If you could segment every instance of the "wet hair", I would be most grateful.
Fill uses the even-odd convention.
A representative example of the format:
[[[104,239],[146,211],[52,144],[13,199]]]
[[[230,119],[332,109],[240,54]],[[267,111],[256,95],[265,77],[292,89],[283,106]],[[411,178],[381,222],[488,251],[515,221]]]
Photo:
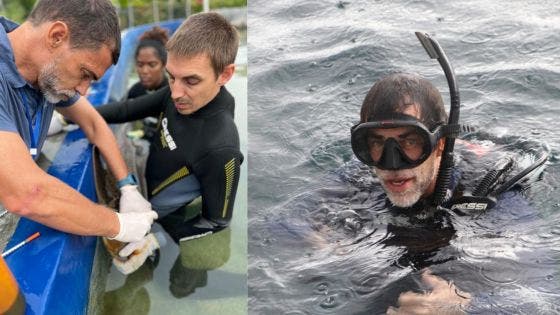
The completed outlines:
[[[167,60],[167,54],[165,46],[169,39],[169,36],[167,30],[158,26],[154,26],[151,30],[145,32],[141,35],[139,39],[139,43],[135,53],[135,58],[137,58],[139,53],[141,49],[150,47],[154,49],[159,60],[165,65]]]
[[[444,108],[442,96],[435,86],[429,81],[415,74],[401,73],[396,73],[385,77],[375,83],[366,96],[361,107],[361,122],[371,121],[390,118],[393,113],[403,113],[407,107],[418,104],[420,116],[419,120],[432,131],[436,126],[447,123],[447,115]]]
[[[222,73],[226,66],[234,63],[239,43],[239,36],[237,30],[224,17],[217,13],[210,12],[208,13],[201,13],[192,15],[185,21],[181,25],[168,42],[166,47],[169,52],[181,57],[193,57],[199,54],[204,54],[209,56],[214,71],[217,77]]]
[[[100,49],[102,45],[107,45],[112,53],[112,63],[116,64],[118,60],[120,52],[121,40],[118,17],[115,8],[109,0],[39,0],[31,12],[28,19],[35,27],[45,22],[52,21],[63,21],[69,27],[69,33],[70,43],[73,48]]]

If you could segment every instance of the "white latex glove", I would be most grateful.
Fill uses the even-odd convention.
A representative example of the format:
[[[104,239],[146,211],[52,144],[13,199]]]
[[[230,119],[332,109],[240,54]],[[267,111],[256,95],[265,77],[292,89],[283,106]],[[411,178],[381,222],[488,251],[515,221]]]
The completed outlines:
[[[132,273],[142,266],[147,258],[158,248],[165,245],[165,239],[161,233],[155,233],[157,234],[150,233],[141,240],[139,241],[130,243],[123,248],[119,253],[119,257],[128,258],[125,260],[121,260],[113,257],[113,263],[120,272],[126,275]]]
[[[137,188],[139,187],[135,185],[127,185],[120,188],[121,194],[119,205],[119,213],[142,212],[148,212],[152,210],[151,204],[144,198]]]
[[[146,212],[140,212],[120,213],[116,213],[119,220],[120,228],[119,233],[113,238],[108,238],[127,243],[138,241],[142,240],[145,235],[150,231],[152,223],[158,216],[156,212],[152,211]]]

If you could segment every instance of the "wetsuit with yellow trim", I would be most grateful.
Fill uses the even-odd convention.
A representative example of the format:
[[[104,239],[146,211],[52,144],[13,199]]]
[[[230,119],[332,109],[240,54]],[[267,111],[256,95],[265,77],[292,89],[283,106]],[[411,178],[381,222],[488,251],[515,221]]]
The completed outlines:
[[[221,230],[227,226],[231,220],[243,156],[239,147],[239,137],[234,120],[234,99],[224,86],[216,97],[206,105],[194,113],[186,116],[178,113],[172,101],[169,87],[165,87],[153,93],[133,99],[101,106],[96,108],[108,123],[119,123],[136,120],[149,116],[159,117],[156,136],[150,143],[150,151],[146,167],[146,180],[148,188],[148,197],[154,210],[158,213],[160,222],[175,241]],[[196,217],[186,220],[183,213],[185,206],[199,196],[203,197],[201,211]]]

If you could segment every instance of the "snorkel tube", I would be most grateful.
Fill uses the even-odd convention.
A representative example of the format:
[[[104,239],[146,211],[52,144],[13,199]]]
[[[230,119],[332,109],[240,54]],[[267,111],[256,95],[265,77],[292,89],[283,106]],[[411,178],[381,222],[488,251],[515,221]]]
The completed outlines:
[[[445,74],[448,84],[450,92],[450,107],[448,123],[448,127],[458,126],[460,106],[460,99],[459,92],[453,69],[449,62],[447,57],[443,50],[437,41],[429,36],[428,33],[414,32],[431,59],[437,59],[441,66]],[[432,202],[435,207],[440,206],[445,200],[447,194],[447,190],[450,183],[454,162],[454,148],[456,133],[452,133],[446,136],[445,143],[437,178]]]

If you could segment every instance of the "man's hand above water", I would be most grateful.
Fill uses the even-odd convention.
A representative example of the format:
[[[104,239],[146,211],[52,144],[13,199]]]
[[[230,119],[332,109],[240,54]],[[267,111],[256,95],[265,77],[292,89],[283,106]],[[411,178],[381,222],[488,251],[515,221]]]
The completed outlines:
[[[447,315],[456,314],[465,314],[465,309],[470,302],[471,298],[470,294],[459,290],[454,284],[432,274],[429,269],[422,272],[422,282],[432,290],[422,294],[409,291],[401,294],[398,299],[398,307],[389,307],[386,314],[443,314]]]

